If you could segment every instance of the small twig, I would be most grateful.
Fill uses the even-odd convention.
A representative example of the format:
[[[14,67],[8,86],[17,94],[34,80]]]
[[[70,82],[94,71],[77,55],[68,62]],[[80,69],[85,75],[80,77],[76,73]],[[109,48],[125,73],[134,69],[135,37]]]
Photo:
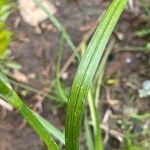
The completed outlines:
[[[109,132],[110,128],[109,130],[109,125],[108,121],[110,116],[112,113],[112,111],[108,109],[106,112],[102,121],[102,125],[106,126],[105,127],[104,131],[105,129],[105,136],[104,143],[106,146],[106,144],[109,139]]]
[[[129,0],[129,6],[132,11],[134,8],[133,0]]]
[[[101,123],[101,127],[104,131],[109,133],[109,134],[117,139],[121,142],[123,142],[123,134],[117,131],[110,129],[110,130],[106,127],[108,126],[106,126],[102,124]]]

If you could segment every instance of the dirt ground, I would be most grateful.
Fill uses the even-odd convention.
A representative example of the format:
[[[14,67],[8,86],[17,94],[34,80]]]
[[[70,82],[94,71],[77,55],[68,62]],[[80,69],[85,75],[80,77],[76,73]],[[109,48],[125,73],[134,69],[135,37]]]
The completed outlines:
[[[143,10],[137,1],[135,6],[131,9],[127,8],[120,20],[118,25],[113,34],[116,40],[113,50],[109,58],[106,69],[106,73],[103,84],[103,88],[100,101],[100,110],[104,116],[109,109],[113,114],[109,121],[110,128],[121,133],[123,132],[117,123],[117,121],[126,119],[130,111],[134,112],[149,113],[150,101],[147,99],[141,99],[138,94],[138,89],[142,87],[143,81],[150,79],[150,71],[149,54],[146,52],[132,52],[128,51],[124,52],[119,52],[119,49],[129,45],[136,46],[142,46],[150,41],[150,37],[139,38],[133,34],[147,23],[143,15]],[[40,90],[47,92],[51,87],[51,82],[55,77],[55,66],[57,50],[59,45],[60,39],[59,33],[54,30],[42,29],[40,34],[37,33],[36,29],[32,27],[23,21],[17,9],[8,20],[10,28],[14,31],[14,36],[10,48],[12,51],[12,58],[21,64],[22,68],[21,72],[29,78],[28,85],[35,87]],[[85,32],[80,30],[87,25],[95,23],[97,19],[102,13],[109,3],[109,1],[103,1],[99,4],[98,0],[94,0],[91,2],[86,0],[82,0],[78,2],[72,2],[57,0],[52,1],[58,9],[56,16],[65,27],[71,36],[76,45],[79,44]],[[38,137],[30,127],[26,125],[22,118],[17,111],[7,112],[4,109],[0,108],[0,150],[44,150],[44,146]],[[58,107],[57,103],[47,98],[46,97],[42,103],[42,110],[41,115],[47,119],[57,127],[62,130],[64,129],[65,117],[65,107]],[[40,98],[36,94],[29,92],[24,96],[24,90],[19,88],[19,90],[20,94],[28,105],[34,108],[34,106]],[[121,149],[123,145],[114,137],[111,134],[106,146],[106,149],[111,150]],[[75,63],[70,66],[67,71],[69,75],[69,82],[65,81],[70,86],[75,73],[78,63]],[[62,66],[67,60],[71,54],[70,48],[66,44],[63,57]],[[116,83],[111,85],[107,82],[112,78]],[[51,23],[47,19],[44,24],[48,25]],[[86,149],[83,145],[80,149]],[[15,24],[19,19],[19,24]],[[18,89],[15,85],[14,87]]]

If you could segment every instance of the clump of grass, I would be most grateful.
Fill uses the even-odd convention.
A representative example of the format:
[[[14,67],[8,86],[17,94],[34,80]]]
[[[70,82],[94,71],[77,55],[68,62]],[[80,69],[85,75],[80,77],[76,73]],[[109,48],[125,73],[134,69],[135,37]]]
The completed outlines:
[[[127,3],[127,0],[113,0],[113,1],[105,13],[92,38],[83,56],[74,79],[71,90],[68,102],[67,111],[65,131],[65,142],[64,139],[64,135],[57,129],[48,122],[34,112],[26,105],[12,88],[8,80],[1,70],[0,73],[0,96],[11,104],[15,108],[19,111],[36,132],[47,146],[49,150],[56,150],[60,149],[58,145],[54,140],[51,135],[52,135],[62,143],[65,144],[66,150],[79,150],[80,133],[82,120],[84,109],[85,99],[88,95],[89,89],[92,89],[92,85],[93,80],[98,68],[98,65],[103,66],[109,53],[105,53],[105,49],[109,39],[116,24]],[[96,105],[93,99],[92,93],[90,93],[89,99],[90,103],[89,103],[92,110],[94,124],[94,142],[92,142],[93,139],[89,138],[91,134],[87,122],[87,118],[85,118],[85,126],[88,131],[86,134],[88,141],[92,144],[87,147],[97,150],[103,150],[103,143],[100,131],[99,122],[97,115]],[[49,16],[49,17],[58,28],[62,29],[59,24],[54,17],[49,14],[48,11],[41,7]],[[67,42],[66,34],[64,30],[60,30],[62,32],[62,36]],[[57,78],[58,85],[59,83],[59,75]],[[61,95],[62,98],[65,95]],[[59,84],[60,89],[61,91],[61,87]],[[66,102],[66,97],[64,99]],[[33,1],[38,2],[37,0]],[[59,64],[58,67],[59,70]]]

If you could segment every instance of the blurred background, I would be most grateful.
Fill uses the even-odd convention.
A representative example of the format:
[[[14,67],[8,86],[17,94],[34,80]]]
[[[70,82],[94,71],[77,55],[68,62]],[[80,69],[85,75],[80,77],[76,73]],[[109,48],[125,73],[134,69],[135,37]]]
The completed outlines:
[[[64,130],[66,107],[65,101],[68,95],[70,87],[79,63],[67,43],[63,44],[63,52],[60,51],[61,40],[61,36],[56,25],[49,19],[47,14],[31,0],[20,0],[16,1],[9,1],[4,6],[0,5],[1,22],[0,27],[0,68],[9,76],[11,83],[17,92],[32,109],[40,114],[58,128],[62,131]],[[132,145],[132,149],[127,150],[150,150],[150,72],[150,0],[129,0],[129,3],[113,33],[111,40],[115,41],[111,46],[111,53],[107,62],[100,97],[99,107],[100,117],[102,119],[101,126],[103,131],[105,146],[105,150],[121,150],[126,149]],[[73,0],[43,0],[43,6],[47,8],[59,21],[64,27],[70,36],[76,47],[79,47],[84,43],[87,45],[98,23],[99,19],[111,1],[109,0],[81,0],[77,1]],[[45,148],[39,138],[20,115],[17,111],[12,108],[9,104],[0,99],[0,150],[44,150]],[[86,150],[86,144],[84,136],[81,139],[81,149]],[[4,7],[7,8],[4,15],[1,12]],[[80,47],[77,53],[81,54]],[[58,61],[61,56],[61,62]]]

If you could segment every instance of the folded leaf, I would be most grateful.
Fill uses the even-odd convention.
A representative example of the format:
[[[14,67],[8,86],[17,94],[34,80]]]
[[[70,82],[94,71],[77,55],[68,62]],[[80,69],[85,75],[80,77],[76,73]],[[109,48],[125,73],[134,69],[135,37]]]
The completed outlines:
[[[89,44],[87,49],[79,65],[72,87],[69,98],[67,110],[66,123],[65,131],[66,145],[66,150],[78,150],[79,148],[79,142],[80,132],[83,114],[84,108],[85,99],[87,95],[89,89],[92,84],[92,81],[102,57],[103,54],[107,43],[112,32],[120,16],[126,5],[128,0],[113,0],[112,4],[110,6],[103,17],[90,43]]]

